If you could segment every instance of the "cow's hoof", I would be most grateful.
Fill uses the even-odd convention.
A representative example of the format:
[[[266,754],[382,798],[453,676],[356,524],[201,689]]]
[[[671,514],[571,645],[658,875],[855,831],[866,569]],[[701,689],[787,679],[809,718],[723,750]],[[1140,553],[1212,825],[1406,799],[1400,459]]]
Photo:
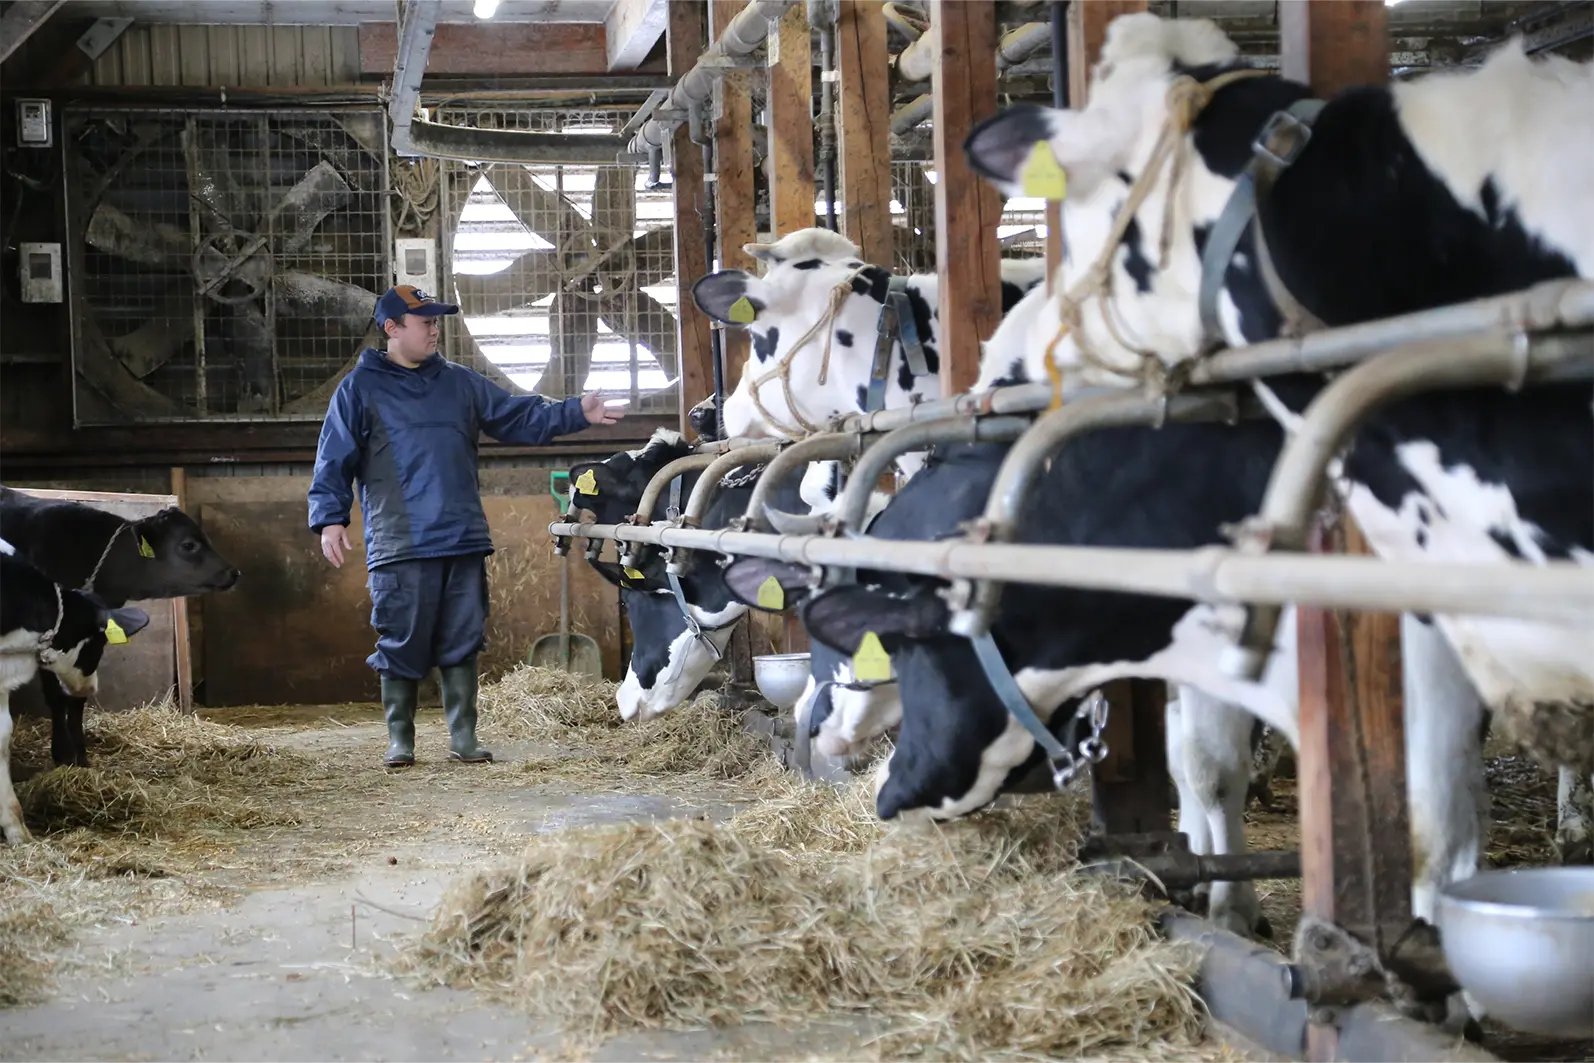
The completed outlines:
[[[1582,866],[1594,864],[1594,839],[1583,838],[1571,841],[1558,839],[1555,846],[1559,863],[1563,866]]]

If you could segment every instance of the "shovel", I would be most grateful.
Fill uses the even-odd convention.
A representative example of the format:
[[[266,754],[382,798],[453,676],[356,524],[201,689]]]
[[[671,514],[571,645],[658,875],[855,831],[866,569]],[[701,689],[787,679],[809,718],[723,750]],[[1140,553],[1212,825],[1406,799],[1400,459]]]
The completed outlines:
[[[571,633],[569,627],[569,553],[561,557],[560,623],[558,633],[543,635],[535,641],[528,656],[528,664],[538,667],[552,668],[602,678],[602,659],[600,647],[590,636]],[[560,491],[561,483],[568,484],[568,472],[553,472],[550,476],[550,492],[559,502],[562,517],[568,509],[568,489]]]

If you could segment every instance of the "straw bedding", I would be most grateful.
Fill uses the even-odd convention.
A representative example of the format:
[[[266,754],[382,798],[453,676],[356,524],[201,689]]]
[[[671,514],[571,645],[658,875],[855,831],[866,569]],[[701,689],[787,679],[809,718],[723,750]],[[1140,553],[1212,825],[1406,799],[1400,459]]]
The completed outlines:
[[[722,823],[688,820],[608,826],[538,837],[514,863],[465,876],[441,901],[427,930],[401,959],[401,969],[448,985],[471,985],[512,1000],[594,1041],[628,1027],[696,1028],[755,1020],[796,1023],[833,1011],[866,1014],[885,1023],[871,1047],[880,1054],[972,1058],[1079,1053],[1134,1045],[1137,1057],[1191,1046],[1201,1040],[1191,953],[1154,935],[1148,903],[1111,882],[1074,873],[1075,851],[1083,810],[1078,802],[1040,799],[943,826],[889,829],[874,819],[867,780],[840,790],[769,778],[769,800]]]

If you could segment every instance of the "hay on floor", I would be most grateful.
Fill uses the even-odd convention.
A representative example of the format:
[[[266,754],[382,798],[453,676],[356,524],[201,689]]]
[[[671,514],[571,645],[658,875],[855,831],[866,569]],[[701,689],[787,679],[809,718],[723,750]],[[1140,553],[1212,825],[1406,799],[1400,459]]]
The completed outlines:
[[[629,1027],[697,1028],[756,1020],[795,1023],[837,1012],[868,1013],[887,1024],[874,1049],[892,1057],[924,1053],[959,1058],[1078,1054],[1106,1048],[1161,1050],[1200,1041],[1199,1005],[1189,988],[1195,956],[1187,947],[1165,942],[1152,930],[1151,905],[1121,884],[1075,873],[1075,848],[1084,809],[1065,800],[1037,801],[942,826],[891,829],[873,820],[866,779],[847,789],[795,785],[785,797],[718,823],[690,820],[608,826],[538,837],[515,864],[475,872],[457,883],[438,905],[428,929],[400,959],[403,971],[504,996],[594,1041]]]

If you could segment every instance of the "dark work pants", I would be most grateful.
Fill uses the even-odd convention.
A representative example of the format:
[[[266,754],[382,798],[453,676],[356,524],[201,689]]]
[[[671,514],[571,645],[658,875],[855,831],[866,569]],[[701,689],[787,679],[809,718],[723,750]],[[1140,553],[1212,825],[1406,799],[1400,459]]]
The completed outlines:
[[[485,646],[484,629],[488,614],[488,591],[485,554],[395,561],[380,566],[369,573],[368,584],[372,599],[371,623],[377,634],[376,650],[366,661],[376,672],[393,678],[424,679],[433,667],[449,667],[462,663]]]

